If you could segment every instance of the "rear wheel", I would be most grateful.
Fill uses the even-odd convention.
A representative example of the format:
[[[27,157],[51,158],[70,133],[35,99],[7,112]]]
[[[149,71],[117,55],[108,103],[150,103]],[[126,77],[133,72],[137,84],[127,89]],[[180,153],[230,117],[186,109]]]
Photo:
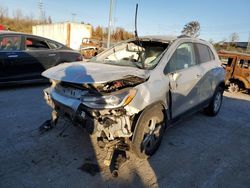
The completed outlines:
[[[223,93],[223,89],[220,87],[218,87],[215,92],[213,97],[212,100],[207,108],[205,108],[205,112],[210,116],[216,116],[218,113],[221,107],[222,103]]]
[[[132,148],[135,154],[140,158],[147,158],[152,155],[154,154],[154,153],[158,148],[161,142],[162,137],[164,132],[165,125],[163,107],[161,106],[153,106],[153,107],[142,112],[137,122],[136,128],[132,142]]]

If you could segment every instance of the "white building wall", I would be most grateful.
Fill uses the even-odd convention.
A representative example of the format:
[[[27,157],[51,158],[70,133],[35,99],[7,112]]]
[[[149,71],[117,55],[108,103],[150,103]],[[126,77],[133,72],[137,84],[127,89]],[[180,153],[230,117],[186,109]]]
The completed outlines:
[[[92,30],[92,26],[83,24],[76,23],[72,23],[66,22],[68,23],[62,23],[50,24],[33,26],[32,28],[32,32],[35,36],[36,35],[54,40],[68,46],[69,43],[69,47],[75,50],[79,50],[83,38],[91,38]]]

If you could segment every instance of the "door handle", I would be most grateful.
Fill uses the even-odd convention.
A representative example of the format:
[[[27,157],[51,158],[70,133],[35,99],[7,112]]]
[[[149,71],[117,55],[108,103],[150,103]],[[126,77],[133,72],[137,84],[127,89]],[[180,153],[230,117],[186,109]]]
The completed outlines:
[[[8,58],[14,58],[18,57],[18,55],[9,55]]]
[[[50,57],[56,56],[56,54],[49,54]]]

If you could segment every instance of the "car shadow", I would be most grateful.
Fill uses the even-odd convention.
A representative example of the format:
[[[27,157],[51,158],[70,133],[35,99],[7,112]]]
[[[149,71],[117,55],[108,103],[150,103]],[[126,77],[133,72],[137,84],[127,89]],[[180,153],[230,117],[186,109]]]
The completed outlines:
[[[250,130],[249,117],[250,99],[248,95],[243,98],[232,98],[227,92],[224,96],[223,105],[219,114],[215,117],[206,116],[203,112],[199,112],[176,123],[173,127],[166,131],[159,149],[150,159],[144,161],[141,166],[149,166],[143,171],[154,172],[158,187],[226,187],[234,185],[245,187],[248,183],[247,177],[250,172],[244,167],[248,160],[247,156],[250,154],[248,149]],[[234,171],[235,178],[230,177]],[[140,174],[145,178],[145,172]],[[245,173],[246,177],[239,176]],[[242,171],[238,170],[239,167]]]
[[[108,152],[106,148],[102,149],[98,146],[96,134],[90,134],[96,128],[92,128],[95,126],[93,121],[85,122],[79,122],[73,117],[69,114],[64,114],[66,115],[59,119],[59,124],[54,128],[61,127],[61,132],[58,134],[58,130],[56,130],[59,137],[69,139],[67,131],[67,126],[77,125],[77,127],[74,127],[74,132],[71,136],[70,145],[79,145],[79,137],[81,141],[81,148],[78,147],[78,151],[74,152],[74,158],[79,159],[80,163],[75,164],[74,168],[76,168],[78,172],[75,172],[74,176],[79,177],[79,180],[68,186],[73,186],[79,187],[80,184],[84,184],[84,178],[81,179],[81,174],[88,177],[88,183],[85,182],[85,185],[89,187],[103,186],[108,187],[112,186],[117,187],[125,187],[130,186],[134,187],[143,186],[140,177],[129,174],[121,175],[117,178],[113,177],[110,166],[105,165],[104,162],[108,156]],[[82,78],[93,84],[95,80],[90,76],[84,67],[85,66],[73,65],[72,66],[65,68],[62,74],[61,73],[62,77],[57,80],[61,80],[61,84],[66,85],[69,87],[74,88],[74,86],[71,82],[75,79]],[[95,92],[95,96],[103,96],[98,90],[91,86],[91,92]],[[86,109],[91,110],[81,104],[76,111],[84,109],[88,117],[89,115]],[[72,153],[70,148],[65,148],[66,152]],[[58,111],[61,106],[59,101],[55,101],[59,106]],[[59,182],[64,181],[66,177],[62,177]],[[66,126],[62,128],[62,124],[66,121]],[[57,143],[53,142],[53,147],[57,147]],[[64,117],[68,117],[72,120],[69,121]],[[61,185],[55,182],[55,186]],[[48,131],[44,134],[50,134]],[[77,84],[78,88],[81,84]],[[61,118],[64,121],[60,121]],[[53,128],[51,132],[54,132]],[[83,130],[85,131],[78,131]]]

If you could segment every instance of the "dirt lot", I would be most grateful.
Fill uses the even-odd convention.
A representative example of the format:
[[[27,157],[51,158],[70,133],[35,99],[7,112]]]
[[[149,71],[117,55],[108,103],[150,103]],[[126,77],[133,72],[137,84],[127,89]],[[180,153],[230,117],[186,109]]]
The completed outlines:
[[[199,113],[180,122],[174,127],[165,133],[161,146],[156,154],[148,160],[139,160],[132,155],[130,160],[122,166],[118,178],[113,178],[110,174],[108,168],[104,167],[102,160],[105,153],[97,148],[94,138],[89,137],[85,131],[78,127],[70,127],[60,136],[59,134],[67,124],[60,121],[58,127],[45,134],[40,135],[37,129],[49,116],[50,110],[43,100],[42,89],[47,86],[29,86],[27,87],[11,88],[0,91],[0,151],[0,187],[98,187],[212,187],[249,187],[250,181],[250,95],[242,94],[233,95],[225,92],[222,110],[217,117],[212,118]],[[90,165],[90,169],[84,172],[83,167]]]

